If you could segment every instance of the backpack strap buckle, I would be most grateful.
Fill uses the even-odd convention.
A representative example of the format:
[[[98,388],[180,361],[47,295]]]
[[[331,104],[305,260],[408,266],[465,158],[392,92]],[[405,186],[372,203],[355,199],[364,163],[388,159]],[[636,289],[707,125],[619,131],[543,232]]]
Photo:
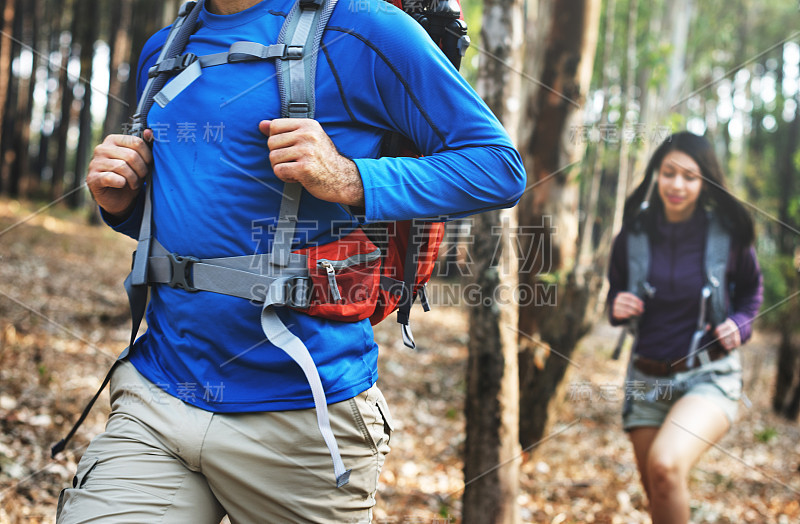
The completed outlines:
[[[268,306],[291,307],[299,309],[305,309],[309,307],[311,291],[308,278],[304,277],[277,278],[265,291],[264,303]]]
[[[186,53],[175,57],[166,59],[151,67],[148,71],[148,77],[154,77],[161,73],[173,73],[183,71],[199,58],[193,53]]]
[[[178,17],[182,17],[186,16],[192,11],[195,6],[197,2],[195,1],[186,1],[180,8],[178,13]]]
[[[193,293],[200,290],[194,287],[191,276],[191,268],[193,264],[201,260],[192,256],[181,256],[174,253],[168,253],[167,257],[170,263],[171,271],[170,281],[166,284],[173,288],[178,288]]]
[[[283,51],[283,56],[281,56],[281,59],[286,60],[297,60],[303,58],[303,53],[304,47],[301,45],[286,45]]]
[[[304,102],[293,102],[288,104],[288,110],[290,117],[306,116],[309,111],[309,104]]]

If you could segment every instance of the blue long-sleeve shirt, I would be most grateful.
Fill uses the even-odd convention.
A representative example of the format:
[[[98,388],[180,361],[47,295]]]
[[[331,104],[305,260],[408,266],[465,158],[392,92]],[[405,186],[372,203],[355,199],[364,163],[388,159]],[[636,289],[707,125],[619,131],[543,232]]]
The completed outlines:
[[[525,176],[521,161],[501,125],[415,21],[382,0],[340,1],[327,27],[317,63],[315,116],[341,153],[355,161],[365,189],[365,216],[359,220],[378,221],[424,217],[457,216],[514,204],[524,190]],[[204,69],[202,75],[164,108],[154,105],[147,119],[156,139],[154,147],[153,210],[154,235],[170,252],[208,258],[269,252],[283,185],[270,168],[266,138],[258,130],[258,121],[280,117],[276,67],[271,61],[226,64]],[[234,412],[308,408],[313,406],[310,389],[298,365],[265,339],[259,324],[260,307],[238,298],[207,292],[189,293],[158,284],[152,290],[147,316],[148,330],[138,341],[130,359],[141,373],[164,390],[196,406],[218,412]],[[278,313],[285,325],[307,345],[319,371],[329,403],[344,400],[368,388],[376,381],[378,349],[368,321],[344,323],[317,318],[280,307]],[[191,37],[185,51],[200,55],[226,51],[232,43],[242,40],[273,44],[294,0],[266,0],[238,14],[220,16],[203,11],[199,28]],[[342,206],[302,194],[295,247],[334,241],[334,229],[351,229],[359,223]],[[412,140],[424,158],[378,158],[386,131],[398,131]],[[164,29],[149,40],[142,51],[138,78],[140,91],[167,35]],[[142,217],[141,204],[132,216],[114,229],[135,237]]]
[[[650,240],[650,266],[647,280],[655,289],[654,296],[645,300],[645,310],[639,322],[639,336],[634,351],[643,357],[661,360],[677,360],[687,355],[700,312],[701,289],[705,285],[704,270],[704,256],[708,222],[706,213],[699,209],[688,221],[672,224],[662,218],[658,223],[658,238]],[[728,315],[739,327],[742,343],[750,339],[752,332],[752,323],[762,302],[763,284],[755,251],[752,246],[739,246],[734,241],[728,258],[725,287]],[[623,227],[614,243],[609,271],[608,311],[611,323],[618,326],[621,322],[613,317],[611,305],[617,294],[628,289],[627,228]],[[700,348],[713,343],[713,326],[700,342]]]

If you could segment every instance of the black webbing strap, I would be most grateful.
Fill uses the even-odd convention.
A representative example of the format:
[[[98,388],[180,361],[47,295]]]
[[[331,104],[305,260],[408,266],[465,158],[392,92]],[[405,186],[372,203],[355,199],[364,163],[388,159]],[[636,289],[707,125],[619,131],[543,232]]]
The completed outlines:
[[[415,348],[415,341],[409,325],[410,312],[414,299],[414,287],[416,283],[417,265],[419,258],[420,242],[423,225],[420,221],[413,219],[409,228],[404,266],[403,284],[401,300],[398,307],[397,318],[397,322],[401,324],[402,337],[405,345],[410,348]]]
[[[126,348],[118,357],[107,373],[101,385],[85,407],[79,418],[65,437],[51,447],[51,458],[55,458],[56,455],[64,450],[67,444],[71,439],[85,420],[97,400],[106,386],[110,381],[112,375],[118,364],[124,360],[128,356],[129,348]]]

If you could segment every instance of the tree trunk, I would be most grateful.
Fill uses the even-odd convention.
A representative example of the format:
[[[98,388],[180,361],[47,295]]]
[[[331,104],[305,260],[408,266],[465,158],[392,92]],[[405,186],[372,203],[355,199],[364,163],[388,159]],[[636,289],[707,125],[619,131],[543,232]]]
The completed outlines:
[[[472,255],[475,265],[475,282],[483,298],[469,307],[470,324],[468,349],[467,396],[465,405],[466,435],[464,466],[465,486],[462,504],[462,523],[467,524],[516,524],[521,521],[517,501],[521,455],[518,442],[519,396],[516,341],[517,307],[513,294],[517,286],[517,259],[512,242],[516,229],[515,211],[506,209],[479,214],[474,218]],[[515,140],[522,78],[517,71],[521,70],[523,45],[522,4],[521,0],[492,0],[484,5],[481,44],[485,49],[479,68],[478,91]]]
[[[695,8],[695,0],[673,0],[669,2],[669,23],[671,50],[669,61],[669,70],[665,101],[669,105],[664,109],[664,113],[677,110],[678,106],[684,105],[684,102],[679,103],[680,99],[688,93],[685,88],[687,75],[686,69],[688,36]]]
[[[2,35],[0,38],[0,145],[4,138],[5,129],[1,124],[7,120],[6,108],[9,97],[8,91],[10,86],[11,77],[11,68],[13,36],[13,27],[15,16],[15,0],[3,0],[2,18],[0,20],[0,25],[2,28]],[[0,191],[3,191],[3,184],[2,173],[0,173]],[[5,161],[0,154],[0,169]]]
[[[5,22],[5,13],[8,1],[9,0],[0,0],[0,26],[5,31],[6,27]],[[8,42],[8,39],[6,35],[0,35],[0,56],[2,56],[4,49]],[[1,97],[0,101],[2,101]]]
[[[61,43],[61,71],[59,76],[60,108],[56,134],[57,155],[53,168],[53,176],[51,190],[51,199],[57,199],[63,195],[64,189],[68,151],[68,132],[71,124],[74,82],[68,74],[68,65],[72,55],[78,21],[79,17],[74,15],[74,2],[72,2],[69,9],[64,10],[64,16],[71,20],[68,36],[61,35],[65,38]]]
[[[80,5],[82,22],[79,37],[82,85],[84,90],[79,118],[79,137],[76,152],[74,175],[67,204],[74,209],[80,206],[84,199],[84,192],[80,190],[84,180],[91,146],[93,142],[91,105],[93,90],[91,83],[93,74],[94,43],[99,25],[98,12],[93,8],[91,0],[81,0]]]
[[[747,64],[748,59],[752,56],[750,42],[752,10],[749,0],[741,0],[740,5],[735,7],[742,13],[742,20],[738,27],[738,48],[733,60],[737,65],[736,70],[732,78],[732,99],[735,101],[743,96],[745,100],[752,101],[752,87],[753,71]],[[748,109],[740,104],[734,103],[734,112],[732,120],[738,120],[741,127],[740,136],[735,137],[736,148],[737,152],[735,159],[731,159],[729,166],[730,180],[730,188],[742,196],[740,191],[744,186],[746,169],[749,163],[749,142],[752,107]],[[747,72],[747,79],[743,81],[739,75],[741,71]]]
[[[521,455],[518,442],[519,396],[516,325],[517,317],[513,294],[515,287],[516,254],[513,248],[514,212],[510,210],[489,211],[474,218],[475,242],[472,249],[476,275],[475,283],[481,291],[481,300],[470,305],[466,410],[466,437],[464,466],[465,486],[462,505],[463,524],[515,524],[521,522],[517,501]],[[502,232],[499,236],[495,230],[501,223]]]
[[[790,420],[797,420],[800,412],[800,346],[794,343],[792,335],[792,328],[795,324],[790,324],[787,319],[781,330],[781,339],[778,349],[778,358],[776,370],[776,382],[772,400],[772,407],[774,412]]]
[[[601,186],[604,171],[607,141],[601,135],[593,154],[589,162],[589,169],[590,183],[584,199],[587,203],[582,206],[584,210],[583,225],[580,235],[580,240],[577,257],[580,265],[589,265],[593,262],[595,247],[594,230],[598,215],[598,208],[600,200]],[[603,95],[603,104],[599,120],[600,129],[608,128],[609,99],[610,68],[613,50],[616,0],[606,0],[604,42],[602,60],[600,67],[600,90]]]
[[[18,107],[18,95],[20,91],[20,78],[14,74],[12,64],[15,59],[19,57],[21,47],[20,43],[22,35],[22,31],[25,8],[20,5],[15,8],[13,3],[9,2],[13,19],[11,25],[11,40],[9,48],[9,55],[8,68],[0,71],[0,75],[6,76],[6,88],[3,114],[1,123],[0,140],[0,185],[8,193],[11,189],[12,181],[15,177],[12,173],[12,166],[16,150],[15,123],[18,117],[17,113]]]
[[[779,348],[779,354],[777,372],[775,393],[773,397],[773,411],[789,420],[797,420],[800,400],[800,384],[797,379],[800,375],[800,357],[798,349],[792,344],[791,336],[783,336]]]
[[[33,107],[33,94],[36,80],[35,76],[39,60],[38,54],[34,52],[32,58],[30,75],[25,78],[20,78],[19,96],[17,106],[17,118],[14,124],[13,140],[14,158],[11,166],[8,192],[11,197],[19,197],[21,184],[26,183],[29,172],[29,148],[30,124]],[[23,6],[24,19],[22,23],[22,41],[31,48],[36,49],[36,37],[38,33],[38,17],[35,2],[29,2]]]
[[[36,181],[34,185],[39,187],[34,193],[35,197],[43,199],[52,194],[52,184],[51,145],[55,124],[57,109],[57,100],[56,91],[47,87],[45,91],[44,113],[42,117],[42,123],[39,133],[38,157],[34,171]],[[58,33],[59,21],[51,18],[49,22],[50,32],[48,39],[47,55],[49,56],[60,47]],[[52,80],[57,79],[59,72],[54,63],[48,60],[47,75],[44,85],[49,86]]]
[[[542,71],[538,77],[544,87],[535,90],[529,97],[528,114],[533,117],[534,128],[522,151],[530,183],[536,187],[524,195],[519,207],[520,230],[524,237],[521,243],[524,255],[535,253],[520,272],[520,288],[531,290],[536,296],[535,300],[521,308],[519,325],[521,406],[520,441],[525,448],[531,446],[541,439],[546,429],[548,405],[565,373],[569,356],[578,340],[591,326],[597,292],[602,282],[602,273],[576,271],[578,182],[568,168],[583,154],[568,138],[571,121],[579,121],[581,106],[589,85],[596,46],[600,0],[553,0],[547,32]],[[545,288],[537,275],[556,272],[565,276]],[[549,355],[551,349],[562,356]]]
[[[791,420],[797,420],[800,409],[800,347],[792,343],[792,330],[796,325],[797,310],[789,310],[786,321],[782,322],[781,339],[779,350],[775,391],[773,397],[773,410]],[[794,200],[796,171],[794,160],[797,156],[800,137],[800,93],[795,93],[796,108],[794,118],[789,124],[782,154],[778,171],[778,182],[781,189],[778,215],[781,223],[794,226],[790,207]],[[777,241],[779,252],[787,256],[793,254],[795,238],[787,227],[782,226],[778,228]],[[792,291],[797,291],[797,275],[786,276],[793,282]]]
[[[780,188],[778,216],[782,224],[790,224],[794,222],[792,215],[792,202],[796,197],[795,188],[796,172],[795,161],[798,150],[800,138],[800,92],[794,96],[795,104],[795,113],[794,118],[788,125],[787,135],[783,145],[783,152],[779,155],[778,182]],[[779,227],[777,241],[780,253],[790,256],[793,252],[796,237],[791,230],[785,227]],[[796,82],[800,79],[787,79]]]
[[[628,188],[632,175],[632,166],[630,150],[631,143],[624,135],[624,131],[628,123],[627,118],[628,111],[632,105],[631,101],[635,98],[635,92],[636,86],[635,82],[637,65],[636,54],[637,28],[639,0],[631,0],[630,5],[627,32],[626,59],[626,78],[623,90],[623,100],[620,121],[620,127],[618,135],[620,139],[619,160],[619,173],[616,186],[615,210],[611,230],[615,232],[619,231],[622,224],[624,204],[628,192]]]
[[[125,90],[127,82],[135,82],[135,63],[131,64],[127,62],[131,52],[131,25],[133,10],[133,0],[122,0],[113,3],[112,30],[110,49],[111,56],[110,67],[110,78],[107,109],[103,132],[103,136],[123,132],[123,125],[132,109],[125,100]],[[127,68],[127,73],[122,69]]]
[[[127,110],[128,116],[132,115],[136,107],[137,97],[137,84],[136,79],[139,56],[146,41],[157,31],[166,25],[172,22],[178,12],[173,12],[167,22],[162,21],[163,11],[161,0],[137,0],[132,19],[132,37],[129,60],[130,77],[125,86],[125,93],[124,100],[128,105]]]
[[[30,88],[31,113],[28,118],[33,118],[34,103],[33,92],[37,84],[37,75],[40,68],[46,69],[46,77],[42,83],[45,87],[45,99],[42,111],[37,117],[42,120],[38,133],[38,142],[35,149],[36,153],[27,158],[24,192],[27,198],[37,199],[40,195],[41,185],[41,164],[39,160],[41,153],[43,122],[47,109],[47,81],[50,75],[50,69],[48,57],[51,49],[52,27],[50,2],[46,0],[35,0],[33,28],[35,47],[37,51],[34,55],[33,75]],[[30,146],[31,138],[29,128],[28,133],[28,145]]]

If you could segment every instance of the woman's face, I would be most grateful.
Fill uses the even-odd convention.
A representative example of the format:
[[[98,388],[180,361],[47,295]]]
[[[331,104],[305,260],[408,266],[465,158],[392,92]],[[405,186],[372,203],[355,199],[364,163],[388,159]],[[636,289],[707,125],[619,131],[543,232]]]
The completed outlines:
[[[674,149],[665,156],[659,169],[657,181],[659,195],[663,204],[666,217],[669,222],[681,222],[689,219],[695,211],[703,184],[701,171],[697,163],[687,154]]]

